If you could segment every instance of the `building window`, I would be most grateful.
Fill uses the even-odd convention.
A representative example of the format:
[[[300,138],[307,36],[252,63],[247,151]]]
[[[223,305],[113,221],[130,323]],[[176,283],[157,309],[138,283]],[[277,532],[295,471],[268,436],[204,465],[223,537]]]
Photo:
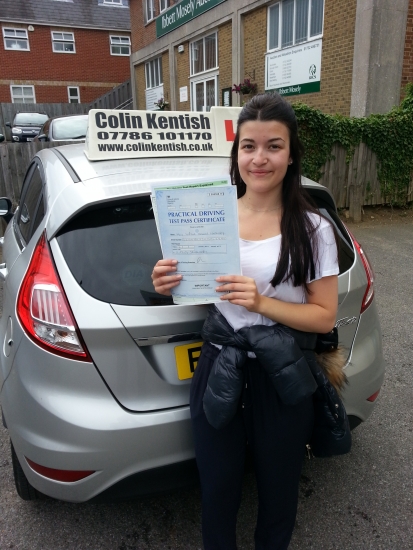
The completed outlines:
[[[217,105],[218,89],[218,74],[210,77],[194,81],[191,82],[191,109],[195,111],[210,111],[211,107]]]
[[[197,111],[209,111],[212,106],[218,105],[218,51],[217,34],[213,33],[195,41],[190,44],[190,60],[191,80],[190,84],[191,94],[191,109]]]
[[[217,52],[217,34],[214,33],[195,41],[190,44],[191,64],[191,75],[195,75],[209,70],[216,69],[218,65],[217,60],[218,59]]]
[[[105,5],[123,7],[128,7],[128,0],[99,0],[99,4],[101,5]]]
[[[163,84],[162,67],[162,59],[163,58],[159,57],[155,59],[146,63],[145,65],[146,85],[146,89],[155,88]]]
[[[53,52],[58,53],[75,53],[75,44],[74,33],[68,32],[58,32],[52,31],[52,46]]]
[[[191,43],[189,49],[190,53],[191,77],[191,109],[195,111],[209,111],[211,107],[218,104],[218,46],[217,33],[212,33]]]
[[[118,36],[110,36],[110,47],[111,55],[125,56],[129,56],[131,52],[131,42],[130,37]]]
[[[322,36],[323,24],[324,0],[284,0],[275,4],[268,8],[268,50],[280,49],[288,47]]]
[[[147,110],[152,110],[156,109],[156,102],[162,98],[165,99],[164,94],[162,67],[162,58],[159,57],[145,63],[145,73],[146,87],[145,91],[146,107]]]
[[[160,12],[161,13],[166,10],[170,7],[172,6],[173,2],[170,0],[159,0]]]
[[[10,87],[11,91],[11,95],[12,103],[36,103],[35,97],[35,93],[34,86],[29,85],[21,86],[15,86],[13,85]]]
[[[30,50],[29,45],[28,34],[26,29],[16,28],[3,28],[3,34],[4,46],[6,50],[19,50],[28,51]]]
[[[80,92],[79,87],[74,86],[70,87],[70,86],[67,88],[68,92],[68,102],[71,103],[80,103]]]
[[[145,19],[146,23],[147,23],[155,18],[155,0],[145,0]]]

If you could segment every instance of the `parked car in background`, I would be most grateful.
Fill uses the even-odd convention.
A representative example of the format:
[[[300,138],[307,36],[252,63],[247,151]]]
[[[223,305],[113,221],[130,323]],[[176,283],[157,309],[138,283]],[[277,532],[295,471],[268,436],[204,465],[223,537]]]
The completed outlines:
[[[71,115],[49,118],[43,125],[34,141],[49,141],[53,142],[58,141],[85,141],[88,122],[88,115]]]
[[[203,156],[198,133],[154,132],[158,125],[189,123],[208,128],[210,113],[191,113],[174,117],[148,112],[151,128],[142,128],[142,112],[115,115],[99,110],[96,114],[102,160],[92,160],[83,143],[39,150],[27,170],[17,211],[12,213],[10,199],[0,198],[0,215],[9,222],[4,238],[0,277],[3,281],[3,313],[0,324],[0,395],[4,426],[9,430],[15,482],[19,495],[28,501],[44,494],[66,501],[83,502],[103,493],[129,495],[162,490],[187,482],[196,473],[189,407],[189,387],[202,344],[200,333],[208,306],[174,305],[171,298],[155,293],[150,276],[154,265],[162,255],[150,197],[151,183],[187,185],[200,178],[216,181],[229,176],[227,156]],[[303,177],[303,186],[336,229],[339,241],[339,304],[336,327],[346,356],[345,370],[349,382],[342,395],[353,428],[371,415],[385,374],[380,325],[374,297],[373,271],[361,246],[348,232],[337,213],[333,197],[325,187]],[[173,147],[146,147],[156,136],[174,138]],[[207,141],[226,133],[215,125],[202,134]],[[116,158],[117,151],[139,152],[141,146],[141,158]],[[181,152],[175,156],[154,156],[151,151],[177,150],[178,144]],[[136,129],[109,132],[107,122],[116,127],[117,122]],[[101,146],[113,136],[121,140],[119,148]],[[92,146],[90,124],[88,146]]]
[[[38,134],[45,121],[49,118],[46,113],[28,112],[17,112],[12,122],[6,122],[6,126],[11,127],[11,136],[13,142],[25,142],[32,141]]]

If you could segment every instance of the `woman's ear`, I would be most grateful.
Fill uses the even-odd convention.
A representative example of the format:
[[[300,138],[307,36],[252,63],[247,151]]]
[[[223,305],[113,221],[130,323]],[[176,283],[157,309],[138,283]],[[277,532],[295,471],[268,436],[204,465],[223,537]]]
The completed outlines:
[[[293,161],[290,157],[288,164],[290,165],[294,162]]]

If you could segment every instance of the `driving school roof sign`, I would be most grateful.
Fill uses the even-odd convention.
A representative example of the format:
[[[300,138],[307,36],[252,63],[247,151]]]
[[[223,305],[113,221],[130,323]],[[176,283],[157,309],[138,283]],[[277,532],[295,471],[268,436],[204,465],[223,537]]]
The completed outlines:
[[[156,20],[156,37],[158,38],[168,33],[219,4],[226,0],[181,0],[180,2],[158,16]]]
[[[229,157],[238,118],[241,108],[235,107],[212,107],[209,113],[176,111],[128,111],[97,109],[89,110],[89,121],[85,147],[85,153],[90,160],[102,160],[144,157],[207,156]]]

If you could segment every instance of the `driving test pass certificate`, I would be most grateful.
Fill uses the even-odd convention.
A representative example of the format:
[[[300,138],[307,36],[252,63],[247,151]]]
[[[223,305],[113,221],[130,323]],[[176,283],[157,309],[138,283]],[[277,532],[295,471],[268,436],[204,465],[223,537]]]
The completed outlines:
[[[179,285],[171,290],[175,304],[201,304],[219,302],[219,293],[214,291],[218,284],[215,279],[220,275],[241,275],[237,204],[237,190],[235,186],[209,187],[179,189],[177,188],[163,190],[155,189],[160,238],[164,257],[178,260],[177,273],[183,275]]]

